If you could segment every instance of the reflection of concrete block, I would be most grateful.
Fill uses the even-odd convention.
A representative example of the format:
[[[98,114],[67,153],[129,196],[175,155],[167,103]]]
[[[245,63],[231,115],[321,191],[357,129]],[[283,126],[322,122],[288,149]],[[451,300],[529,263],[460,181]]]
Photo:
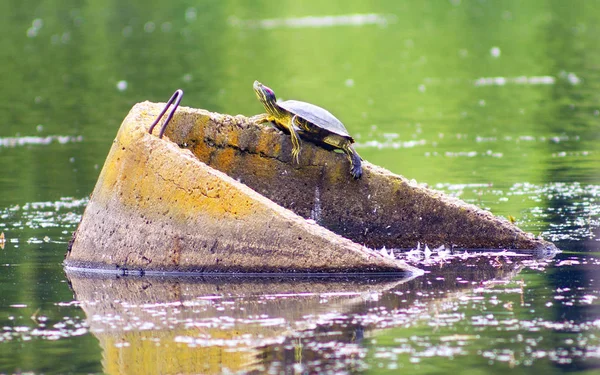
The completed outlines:
[[[340,356],[333,356],[331,351],[340,349],[341,345],[359,340],[364,331],[382,320],[389,321],[391,309],[372,309],[370,298],[402,285],[408,280],[398,278],[353,276],[296,277],[289,275],[278,277],[211,276],[176,278],[163,277],[143,278],[81,273],[66,271],[77,300],[86,315],[90,330],[98,340],[102,351],[103,374],[190,374],[265,373],[263,365],[282,361],[280,348],[299,344],[299,337],[312,337],[320,335],[318,327],[328,327],[327,338],[338,345],[314,351],[317,360],[306,361],[314,364],[338,360]],[[390,303],[406,312],[416,298],[420,299],[416,310],[423,308],[423,302],[429,295],[406,294],[401,298],[389,298]],[[356,361],[347,361],[348,366],[354,366]],[[440,293],[430,293],[439,299]],[[409,314],[417,319],[420,314]],[[453,283],[464,288],[466,285]],[[387,307],[385,301],[379,303]]]
[[[359,356],[346,360],[340,353],[352,358],[362,347],[361,340],[378,336],[394,327],[410,327],[423,321],[424,315],[432,311],[440,315],[455,309],[461,297],[471,294],[474,286],[480,287],[484,281],[512,279],[523,265],[517,260],[507,261],[500,255],[455,259],[442,267],[434,266],[425,276],[409,279],[356,275],[314,277],[285,275],[281,277],[208,276],[194,277],[125,277],[67,271],[67,276],[79,305],[85,313],[90,330],[98,340],[102,351],[103,372],[109,374],[184,374],[265,373],[265,368],[289,368],[297,362],[298,357],[287,355],[291,349],[316,340],[320,343],[303,352],[304,373],[323,373],[328,363],[335,367],[336,372],[351,373],[355,370]]]

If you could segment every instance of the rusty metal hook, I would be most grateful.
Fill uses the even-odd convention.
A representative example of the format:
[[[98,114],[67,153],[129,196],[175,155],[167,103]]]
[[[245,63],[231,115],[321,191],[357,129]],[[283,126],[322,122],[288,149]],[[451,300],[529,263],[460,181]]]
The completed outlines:
[[[165,113],[171,104],[175,101],[172,109],[169,113],[165,121],[160,130],[158,137],[162,138],[165,132],[166,128],[168,124],[172,118],[180,103],[183,97],[183,90],[177,89],[166,104],[165,106],[154,122],[153,122],[148,131],[151,135],[152,134],[154,127],[158,124]]]

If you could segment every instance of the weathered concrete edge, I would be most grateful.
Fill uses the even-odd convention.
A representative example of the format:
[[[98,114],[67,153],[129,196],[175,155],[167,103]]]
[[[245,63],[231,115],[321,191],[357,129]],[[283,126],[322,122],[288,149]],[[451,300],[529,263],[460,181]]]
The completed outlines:
[[[319,278],[370,277],[394,279],[402,278],[407,280],[421,275],[425,272],[409,265],[401,267],[391,266],[387,268],[373,267],[371,271],[365,270],[365,267],[344,267],[323,269],[297,268],[287,271],[266,266],[260,269],[253,267],[232,267],[225,271],[222,267],[193,266],[180,266],[174,267],[168,266],[145,269],[134,265],[118,265],[92,261],[65,259],[62,264],[68,272],[91,276],[91,274],[110,276],[127,276],[176,277],[196,277],[203,276],[215,278],[219,277],[238,278],[271,278],[288,279]]]

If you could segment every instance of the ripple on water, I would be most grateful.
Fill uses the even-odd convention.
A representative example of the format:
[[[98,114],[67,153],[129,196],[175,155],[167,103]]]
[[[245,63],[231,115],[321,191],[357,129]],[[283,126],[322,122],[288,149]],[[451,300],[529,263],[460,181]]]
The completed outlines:
[[[577,241],[590,240],[597,241],[600,224],[600,185],[589,184],[557,182],[542,184],[534,184],[525,182],[515,184],[507,189],[496,188],[491,184],[435,184],[435,188],[455,197],[459,197],[468,202],[481,205],[482,201],[501,207],[509,201],[517,199],[524,203],[518,203],[524,207],[521,217],[517,220],[519,225],[525,227],[530,231],[538,229],[543,237],[553,242],[562,241]]]
[[[13,305],[14,313],[8,310],[9,314],[7,321],[0,331],[0,343],[16,340],[23,342],[39,339],[43,340],[54,341],[84,335],[89,333],[89,325],[86,319],[78,316],[80,311],[77,309],[73,309],[73,316],[47,316],[39,313],[39,309],[30,315],[23,313],[16,309],[24,309],[29,306],[17,306]]]
[[[535,284],[540,268],[525,265],[521,277],[505,280],[489,280],[470,290],[447,294],[442,303],[433,305],[424,303],[422,308],[414,312],[416,319],[407,326],[402,318],[397,324],[391,323],[390,327],[399,327],[377,334],[366,360],[372,366],[394,369],[422,363],[425,359],[467,357],[478,363],[475,357],[483,358],[490,365],[502,362],[510,367],[529,366],[548,361],[563,365],[568,365],[578,361],[596,361],[600,359],[600,337],[597,333],[600,326],[600,320],[592,314],[569,319],[557,312],[565,309],[582,308],[594,305],[599,293],[592,280],[582,283],[576,291],[568,287],[553,288],[549,286],[541,288]],[[544,262],[542,270],[564,261],[558,259]],[[391,313],[392,322],[400,311]],[[578,259],[583,263],[591,260]]]
[[[88,197],[78,199],[70,197],[64,197],[57,201],[37,202],[29,202],[22,205],[14,205],[4,209],[0,209],[0,219],[5,222],[0,225],[0,229],[3,229],[6,238],[6,242],[16,244],[20,241],[19,236],[16,232],[20,232],[25,229],[48,229],[53,228],[62,229],[61,236],[52,239],[45,235],[41,238],[33,237],[26,239],[20,239],[30,243],[55,242],[66,243],[71,238],[72,230],[77,226],[80,221],[83,210],[89,201]]]

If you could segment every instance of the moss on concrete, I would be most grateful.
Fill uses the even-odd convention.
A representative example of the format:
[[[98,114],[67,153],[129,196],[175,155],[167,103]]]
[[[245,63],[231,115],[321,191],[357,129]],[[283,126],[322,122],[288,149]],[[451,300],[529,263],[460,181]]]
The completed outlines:
[[[472,205],[419,185],[365,161],[363,177],[359,180],[352,179],[349,173],[350,165],[345,155],[326,150],[309,142],[304,141],[299,165],[292,162],[290,137],[267,124],[257,125],[244,116],[230,116],[184,107],[179,109],[166,133],[173,142],[191,150],[198,159],[238,180],[282,206],[305,218],[312,218],[319,224],[344,237],[372,248],[412,248],[419,242],[434,246],[444,245],[464,248],[555,249],[554,245],[523,231],[505,219]],[[155,114],[162,108],[161,104],[144,103],[137,106]]]

